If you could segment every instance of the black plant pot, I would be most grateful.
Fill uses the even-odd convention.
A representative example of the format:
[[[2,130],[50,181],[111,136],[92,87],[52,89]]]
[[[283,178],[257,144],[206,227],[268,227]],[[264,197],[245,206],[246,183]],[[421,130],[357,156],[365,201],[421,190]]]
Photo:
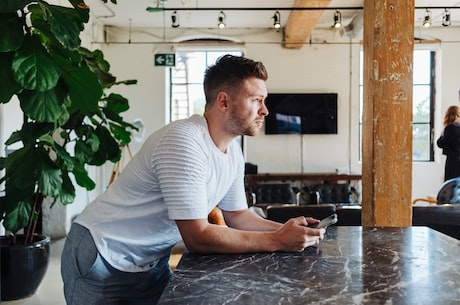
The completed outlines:
[[[14,245],[12,236],[0,236],[1,283],[1,300],[4,301],[19,299],[33,295],[39,286],[46,272],[49,263],[50,245],[50,238],[46,236],[36,234],[33,243],[28,245],[23,245],[24,236],[17,236],[18,242]]]

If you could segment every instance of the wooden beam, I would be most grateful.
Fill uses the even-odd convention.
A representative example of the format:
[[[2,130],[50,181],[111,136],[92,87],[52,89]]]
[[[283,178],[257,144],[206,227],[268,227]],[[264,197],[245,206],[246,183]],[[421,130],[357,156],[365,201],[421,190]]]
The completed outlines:
[[[363,114],[362,207],[362,226],[382,226],[397,227],[410,226],[412,222],[411,194],[412,186],[412,111],[414,24],[414,0],[388,2],[387,0],[365,0],[364,5],[364,17],[363,48],[364,52],[363,97]]]
[[[283,45],[285,48],[300,49],[309,37],[313,29],[324,12],[324,10],[298,10],[291,12],[287,21],[284,31],[284,41]],[[328,7],[331,0],[296,0],[294,7],[312,7],[310,8],[319,7],[321,8]]]

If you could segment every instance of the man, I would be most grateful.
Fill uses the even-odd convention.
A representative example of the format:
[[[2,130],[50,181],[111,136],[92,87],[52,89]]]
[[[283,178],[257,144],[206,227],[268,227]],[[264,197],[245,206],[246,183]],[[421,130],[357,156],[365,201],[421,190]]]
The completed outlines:
[[[323,238],[324,230],[309,228],[308,224],[317,224],[318,220],[302,217],[292,219],[284,225],[264,219],[248,210],[244,189],[244,161],[240,148],[234,139],[241,135],[253,136],[258,133],[268,112],[264,103],[267,95],[266,85],[267,73],[263,64],[243,57],[225,55],[206,71],[204,83],[206,102],[204,116],[195,115],[187,119],[173,122],[151,135],[140,150],[106,192],[89,205],[75,221],[69,234],[62,255],[62,273],[67,304],[156,304],[171,274],[168,263],[171,248],[182,238],[189,251],[199,253],[238,253],[280,251],[302,251],[308,246],[315,245]],[[217,204],[221,208],[227,227],[208,223],[208,214]]]

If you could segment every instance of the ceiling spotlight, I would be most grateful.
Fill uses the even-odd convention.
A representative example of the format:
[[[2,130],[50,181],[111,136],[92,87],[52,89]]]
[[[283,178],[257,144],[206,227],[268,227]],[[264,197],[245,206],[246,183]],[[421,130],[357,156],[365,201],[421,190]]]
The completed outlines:
[[[342,27],[341,14],[342,13],[338,10],[336,10],[336,12],[334,14],[334,22],[333,26],[334,28],[338,28]]]
[[[225,21],[226,17],[226,16],[223,11],[220,11],[219,15],[218,16],[218,27],[222,29],[226,27]]]
[[[427,28],[431,26],[432,25],[431,12],[429,9],[426,9],[426,10],[423,22],[423,27]]]
[[[274,28],[278,29],[282,26],[281,25],[280,23],[281,19],[279,11],[275,11],[277,12],[274,14],[272,18],[274,19]]]
[[[442,25],[445,26],[449,26],[451,25],[450,12],[447,8],[446,8],[443,14],[442,21]]]
[[[176,11],[174,11],[171,15],[171,26],[174,28],[176,28],[180,26],[178,16]]]

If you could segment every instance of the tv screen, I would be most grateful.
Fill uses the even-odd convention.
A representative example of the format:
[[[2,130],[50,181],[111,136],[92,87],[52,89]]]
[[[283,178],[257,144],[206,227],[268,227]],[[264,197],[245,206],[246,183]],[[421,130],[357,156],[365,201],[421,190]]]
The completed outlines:
[[[323,94],[319,93],[295,94],[274,93],[267,96],[266,101],[266,105],[269,113],[265,120],[265,134],[337,134],[337,93],[327,93]]]

